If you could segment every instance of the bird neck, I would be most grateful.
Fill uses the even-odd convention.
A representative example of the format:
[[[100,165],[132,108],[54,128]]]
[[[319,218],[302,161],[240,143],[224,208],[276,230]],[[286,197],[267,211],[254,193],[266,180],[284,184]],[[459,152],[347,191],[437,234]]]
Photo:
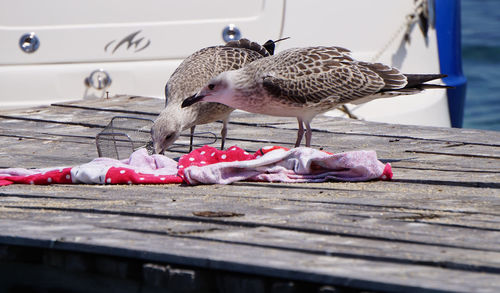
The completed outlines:
[[[182,130],[188,129],[197,124],[196,122],[200,114],[198,109],[200,105],[194,105],[191,107],[183,108],[179,108],[176,112],[175,116],[179,116],[179,120],[182,121]]]
[[[169,124],[172,129],[179,129],[179,131],[192,127],[196,117],[196,111],[193,111],[193,109],[181,108],[181,104],[178,101],[182,102],[182,99],[172,99],[172,101],[167,104],[166,108],[161,111],[160,115],[161,119],[165,121],[166,124]]]
[[[243,68],[239,69],[228,72],[227,80],[233,94],[242,93],[246,95],[248,95],[252,93],[252,89],[249,89],[249,85],[253,84],[253,76],[248,74],[247,75]]]

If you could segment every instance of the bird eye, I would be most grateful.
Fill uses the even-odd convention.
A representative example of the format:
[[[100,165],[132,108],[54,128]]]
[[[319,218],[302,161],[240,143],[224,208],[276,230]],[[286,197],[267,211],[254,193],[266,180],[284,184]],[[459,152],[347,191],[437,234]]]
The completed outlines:
[[[173,134],[170,134],[165,137],[165,141],[170,140],[173,136]]]
[[[209,84],[208,87],[211,91],[212,90],[215,88],[215,85],[213,84]]]

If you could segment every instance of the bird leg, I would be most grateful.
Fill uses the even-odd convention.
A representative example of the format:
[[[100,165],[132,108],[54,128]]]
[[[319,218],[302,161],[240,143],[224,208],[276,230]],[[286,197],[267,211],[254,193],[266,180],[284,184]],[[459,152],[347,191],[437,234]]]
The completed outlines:
[[[295,147],[299,147],[304,133],[303,122],[303,120],[302,119],[297,117],[298,125],[299,126],[297,134],[297,139],[295,145]]]
[[[229,118],[227,118],[223,120],[223,126],[221,130],[221,150],[224,150],[224,146],[227,133],[227,126]]]
[[[306,147],[310,147],[311,143],[312,133],[310,125],[310,121],[306,120],[304,123],[306,127],[306,131],[305,135],[306,139]]]
[[[192,126],[190,129],[190,139],[189,152],[191,152],[193,148],[193,142],[195,127],[197,126]]]
[[[348,115],[348,117],[352,119],[356,119],[359,120],[359,118],[354,114],[352,112],[346,105],[341,105],[338,109],[343,112],[347,115]]]

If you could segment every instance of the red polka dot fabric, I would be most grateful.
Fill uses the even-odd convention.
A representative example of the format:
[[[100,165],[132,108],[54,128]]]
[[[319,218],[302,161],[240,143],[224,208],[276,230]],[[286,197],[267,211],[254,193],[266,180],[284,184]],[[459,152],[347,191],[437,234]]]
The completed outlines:
[[[315,149],[302,147],[290,149],[278,146],[267,146],[252,154],[247,153],[243,149],[234,146],[224,151],[220,151],[214,148],[206,146],[181,157],[179,161],[179,175],[188,184],[229,184],[241,180],[252,181],[281,182],[297,183],[302,182],[348,181],[364,181],[376,179],[385,180],[390,180],[393,176],[390,164],[384,164],[378,160],[374,151],[357,151],[335,154]]]
[[[328,180],[357,181],[377,179],[384,180],[390,180],[393,175],[390,164],[385,165],[379,162],[374,151],[360,151],[334,154],[309,148],[300,148],[290,149],[278,146],[270,146],[264,147],[252,154],[236,146],[221,150],[208,146],[204,146],[180,157],[179,163],[163,155],[148,155],[145,149],[141,149],[133,153],[129,159],[120,161],[108,158],[98,158],[88,163],[73,167],[38,169],[26,169],[20,168],[0,169],[0,186],[16,183],[21,184],[76,184],[80,183],[91,184],[163,184],[170,183],[207,184],[220,183],[225,184],[242,180],[280,182],[320,182]]]
[[[156,184],[179,183],[183,183],[182,179],[176,174],[172,175],[164,174],[152,174],[136,172],[134,169],[114,167],[111,167],[106,174],[105,179],[105,184]]]
[[[179,159],[178,172],[179,176],[183,177],[184,169],[188,167],[195,166],[203,166],[223,162],[243,161],[255,159],[258,154],[251,154],[240,148],[236,146],[232,146],[226,150],[219,150],[213,147],[208,146],[204,146],[200,148],[195,150],[190,153],[183,156]]]
[[[267,153],[278,149],[287,151],[290,149],[279,146],[267,146],[260,149],[252,155],[243,149],[237,146],[232,146],[225,150],[221,150],[208,146],[204,146],[189,153],[183,156],[179,159],[178,174],[185,181],[184,170],[189,167],[194,166],[201,167],[217,163],[253,160],[261,157]]]
[[[71,168],[59,168],[57,169],[43,171],[28,175],[22,175],[4,176],[0,176],[0,186],[4,185],[8,185],[13,183],[28,184],[45,185],[57,183],[66,184],[72,183],[71,174]]]

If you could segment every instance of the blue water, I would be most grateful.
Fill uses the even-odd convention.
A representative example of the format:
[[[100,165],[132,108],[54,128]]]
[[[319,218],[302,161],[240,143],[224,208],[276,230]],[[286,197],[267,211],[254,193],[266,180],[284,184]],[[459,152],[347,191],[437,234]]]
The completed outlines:
[[[467,86],[466,102],[463,128],[469,128],[495,130],[500,131],[500,0],[461,0],[462,16],[462,45],[463,69],[468,81]]]

